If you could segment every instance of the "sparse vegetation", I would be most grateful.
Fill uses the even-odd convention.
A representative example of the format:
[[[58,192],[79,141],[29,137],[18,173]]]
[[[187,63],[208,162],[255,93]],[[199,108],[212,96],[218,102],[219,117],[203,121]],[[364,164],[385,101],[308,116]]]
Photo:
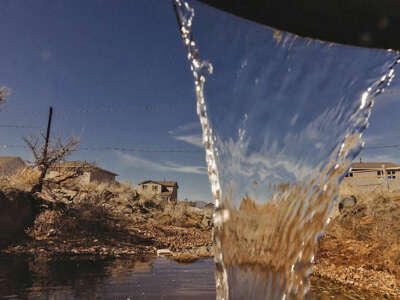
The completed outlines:
[[[340,191],[340,197],[354,195],[358,202],[352,207],[345,209],[340,214],[336,206],[331,215],[331,221],[327,227],[324,237],[320,240],[316,258],[316,273],[340,282],[345,284],[349,281],[358,282],[362,287],[378,291],[384,291],[395,295],[395,287],[400,286],[400,268],[399,264],[400,250],[400,191],[390,192],[379,190],[371,192],[364,192],[349,185],[342,185]]]
[[[10,178],[10,181],[15,184],[15,183],[19,183],[29,185],[33,185],[37,184],[40,176],[40,172],[31,167],[27,167],[20,170]]]
[[[45,135],[24,137],[23,140],[31,151],[34,157],[33,166],[39,170],[40,174],[38,181],[32,188],[32,192],[41,192],[44,180],[48,170],[51,166],[63,160],[75,151],[77,150],[77,145],[79,142],[79,138],[72,138],[64,143],[60,137],[52,139],[47,143]],[[82,174],[82,169],[78,168],[71,173],[57,180],[51,180],[54,182],[59,183],[68,180],[68,179],[77,177]]]
[[[98,184],[82,184],[76,181],[66,181],[59,184],[47,184],[43,186],[42,192],[34,192],[35,197],[40,204],[41,210],[34,220],[33,225],[26,230],[29,239],[3,250],[3,253],[45,254],[50,255],[79,255],[84,254],[108,256],[154,254],[157,249],[169,248],[173,251],[183,249],[190,249],[207,245],[211,245],[211,214],[203,215],[187,205],[177,204],[177,211],[174,204],[161,207],[156,199],[142,198],[133,187],[132,183]],[[27,184],[28,188],[37,183],[38,172],[31,169],[25,169],[14,175],[11,181]],[[207,223],[201,222],[206,217]],[[172,222],[162,222],[167,219]],[[179,221],[180,216],[184,219]]]

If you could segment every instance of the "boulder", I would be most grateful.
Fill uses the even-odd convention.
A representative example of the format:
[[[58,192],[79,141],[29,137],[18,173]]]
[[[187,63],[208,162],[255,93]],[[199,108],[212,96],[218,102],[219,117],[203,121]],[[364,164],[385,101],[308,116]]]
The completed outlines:
[[[346,197],[344,198],[339,201],[338,206],[339,212],[344,212],[345,210],[353,208],[357,203],[357,200],[355,196],[351,195],[352,196]]]

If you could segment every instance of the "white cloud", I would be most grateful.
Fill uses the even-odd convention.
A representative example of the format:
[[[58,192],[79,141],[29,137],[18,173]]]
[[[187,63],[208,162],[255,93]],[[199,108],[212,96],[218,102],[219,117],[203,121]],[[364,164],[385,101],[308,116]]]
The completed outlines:
[[[202,138],[201,127],[200,122],[190,122],[190,123],[180,126],[177,129],[171,130],[168,132],[174,139],[182,141],[201,148],[203,147]]]
[[[192,122],[179,126],[177,129],[171,130],[168,132],[170,135],[178,135],[194,131],[200,132],[201,130],[201,125],[199,121],[195,121],[197,122]]]
[[[120,152],[117,152],[117,154],[124,164],[145,169],[148,169],[165,172],[173,172],[195,174],[199,174],[203,175],[207,174],[207,170],[205,166],[188,166],[182,165],[168,161],[161,163],[149,160],[133,155]]]
[[[199,147],[203,147],[202,138],[203,137],[199,134],[200,135],[190,135],[174,136],[175,139],[183,141],[196,146]]]

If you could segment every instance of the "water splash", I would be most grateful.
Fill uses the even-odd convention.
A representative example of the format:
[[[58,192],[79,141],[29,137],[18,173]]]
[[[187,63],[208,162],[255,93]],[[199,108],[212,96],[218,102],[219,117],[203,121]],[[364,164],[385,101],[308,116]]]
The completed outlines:
[[[212,50],[218,53],[218,46],[225,49],[222,60],[216,53],[213,61],[224,70],[213,76],[214,81],[210,80],[207,89],[213,97],[204,98],[205,81],[213,69],[209,62],[200,60],[192,29],[194,10],[186,2],[175,0],[175,10],[194,78],[197,98],[197,111],[203,128],[203,139],[212,191],[216,201],[215,226],[217,299],[302,299],[308,290],[307,278],[311,271],[315,243],[323,230],[337,194],[339,184],[351,162],[363,147],[362,133],[368,125],[368,121],[375,98],[390,84],[394,76],[394,70],[400,59],[395,52],[346,47],[298,37],[221,15],[213,35],[211,27],[203,46],[213,45]]]
[[[192,31],[192,23],[194,16],[194,9],[190,7],[188,3],[175,0],[174,4],[174,8],[176,15],[178,24],[187,52],[187,57],[190,63],[190,67],[194,77],[195,88],[197,100],[197,111],[202,127],[202,139],[206,154],[206,159],[208,170],[208,176],[210,181],[212,193],[215,200],[215,204],[214,223],[217,228],[222,226],[224,220],[228,217],[227,210],[222,209],[220,206],[222,196],[216,160],[215,148],[213,146],[214,141],[212,129],[210,125],[207,113],[207,108],[204,96],[204,86],[207,75],[212,74],[213,70],[211,63],[204,61],[200,61],[198,50]],[[229,298],[228,293],[228,280],[226,267],[223,261],[221,240],[215,238],[215,235],[213,235],[215,246],[215,256],[216,270],[215,274],[217,299],[224,300]]]

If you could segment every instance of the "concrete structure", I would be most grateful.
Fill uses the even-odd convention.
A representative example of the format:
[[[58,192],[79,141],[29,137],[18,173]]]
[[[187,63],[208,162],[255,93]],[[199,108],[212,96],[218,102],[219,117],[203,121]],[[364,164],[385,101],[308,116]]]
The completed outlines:
[[[163,201],[171,203],[177,203],[177,195],[178,185],[176,181],[160,181],[148,180],[142,182],[138,184],[138,193],[143,196],[148,198],[159,197]]]
[[[345,176],[343,182],[351,184],[354,187],[359,188],[366,191],[371,191],[377,189],[383,189],[392,191],[400,189],[400,166],[396,164],[389,162],[361,162],[359,163],[353,163],[347,174]]]
[[[76,172],[80,169],[82,170],[83,174],[77,177],[76,181],[77,179],[81,183],[85,184],[92,183],[116,183],[115,179],[118,174],[111,172],[94,165],[87,162],[77,161],[70,161],[66,162],[61,162],[54,165],[49,169],[46,178],[51,178],[62,177],[70,175]]]
[[[25,162],[19,157],[0,157],[0,177],[6,176],[6,177],[14,175],[17,172],[21,169],[25,168],[26,166]]]

